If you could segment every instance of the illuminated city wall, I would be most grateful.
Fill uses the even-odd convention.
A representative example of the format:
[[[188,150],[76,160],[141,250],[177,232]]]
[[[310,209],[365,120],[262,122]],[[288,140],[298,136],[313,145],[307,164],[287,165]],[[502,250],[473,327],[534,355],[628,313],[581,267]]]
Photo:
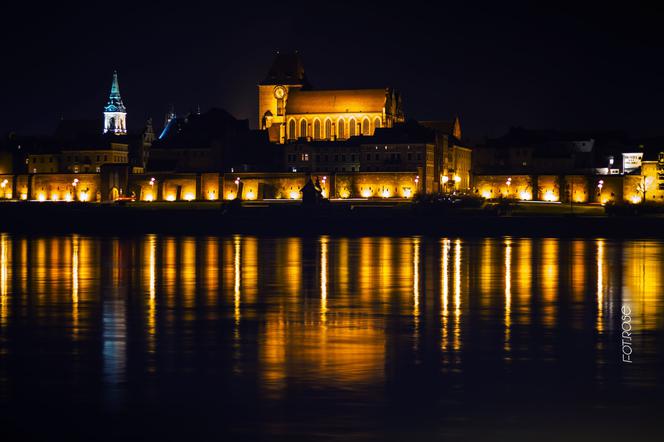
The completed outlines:
[[[476,175],[474,179],[476,193],[486,199],[505,198],[512,198],[522,200],[535,200],[553,202],[568,201],[571,196],[574,202],[582,203],[591,202],[600,202],[604,204],[612,201],[617,202],[621,201],[631,203],[638,202],[642,197],[641,186],[646,183],[646,192],[648,201],[664,202],[664,191],[659,191],[656,182],[656,164],[649,168],[645,168],[645,175],[624,176],[620,175],[606,176],[564,175],[566,176],[550,175],[531,176],[527,175]],[[535,178],[537,179],[537,186],[532,186]]]
[[[593,187],[594,191],[593,200],[605,204],[611,202],[619,202],[623,200],[623,188],[624,178],[621,176],[594,176]]]
[[[423,182],[419,180],[417,172],[364,172],[362,173],[335,174],[335,194],[337,198],[412,198],[418,191],[422,191]]]
[[[480,196],[487,199],[502,198],[515,198],[525,200],[531,200],[536,198],[536,189],[533,189],[532,182],[532,177],[528,175],[484,175],[475,177],[475,186]]]
[[[161,199],[168,201],[191,201],[196,199],[200,196],[197,193],[197,178],[196,174],[186,175],[185,174],[166,178],[160,183],[161,187]]]
[[[201,175],[201,193],[202,193],[199,197],[200,199],[213,200],[218,200],[223,197],[220,193],[221,188],[220,183],[220,174],[216,173],[205,173]]]
[[[81,201],[85,202],[94,201],[101,201],[101,194],[100,190],[101,174],[80,174],[34,174],[29,177],[32,181],[31,193],[29,199],[44,201]]]
[[[239,189],[241,200],[286,199],[301,199],[301,191],[309,176],[322,186],[324,197],[339,198],[411,198],[418,192],[432,193],[433,189],[424,181],[419,172],[404,172],[288,173],[173,173],[137,174],[129,175],[126,195],[132,195],[139,201],[234,200]],[[644,162],[641,175],[598,175],[594,176],[574,175],[559,176],[555,175],[478,175],[474,177],[474,193],[486,199],[507,198],[556,202],[566,202],[571,194],[575,203],[600,202],[604,204],[612,202],[641,203],[644,197],[648,202],[664,203],[664,190],[659,190],[657,162]],[[103,174],[97,173],[60,174],[0,175],[0,199],[26,199],[44,201],[106,201],[115,197],[102,194]],[[537,186],[532,185],[536,178]]]
[[[537,194],[540,196],[536,199],[540,200],[552,202],[560,201],[561,197],[561,192],[559,180],[558,176],[545,175],[543,176],[538,176],[537,183]]]
[[[644,194],[647,202],[654,203],[664,203],[664,190],[659,189],[657,162],[653,161],[644,161],[642,164],[642,171],[641,175],[626,175],[623,184],[623,192],[625,201],[633,203],[638,203],[643,202]]]
[[[14,181],[15,175],[3,174],[0,177],[0,199],[5,199],[20,198],[21,188],[20,184]],[[26,180],[25,191],[27,196],[27,182]],[[18,190],[18,193],[15,192]]]
[[[281,199],[301,199],[300,189],[305,185],[307,175],[300,173],[259,173],[253,174],[241,173],[239,174],[225,174],[223,181],[223,198],[227,200],[233,200],[237,198],[238,191],[242,192],[240,196],[242,200]],[[311,177],[315,182],[317,175],[320,181],[323,181],[323,175],[312,174]]]
[[[564,182],[564,186],[565,201],[569,201],[570,197],[575,202],[582,203],[591,201],[588,186],[588,180],[586,176],[580,175],[568,175],[563,178]]]

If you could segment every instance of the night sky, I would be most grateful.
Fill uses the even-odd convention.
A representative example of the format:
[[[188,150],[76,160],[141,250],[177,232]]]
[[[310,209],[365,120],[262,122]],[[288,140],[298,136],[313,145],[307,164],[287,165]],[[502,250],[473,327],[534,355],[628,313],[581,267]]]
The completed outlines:
[[[476,138],[499,135],[511,126],[570,129],[619,129],[642,135],[664,134],[664,92],[663,13],[625,2],[615,8],[606,2],[595,7],[556,3],[551,6],[491,2],[491,6],[469,2],[430,5],[409,0],[397,8],[386,2],[336,2],[280,3],[275,7],[247,1],[232,7],[220,1],[209,4],[185,1],[170,5],[164,2],[146,5],[111,1],[103,2],[51,2],[49,6],[23,5],[4,9],[0,32],[3,60],[0,70],[1,104],[0,132],[11,130],[24,134],[51,133],[60,118],[100,118],[109,90],[113,70],[117,68],[130,129],[139,129],[149,115],[159,130],[170,102],[180,115],[196,108],[221,107],[256,126],[257,83],[264,77],[276,51],[300,50],[310,82],[317,88],[395,87],[402,92],[406,116],[420,119],[447,119],[458,113],[466,134]]]

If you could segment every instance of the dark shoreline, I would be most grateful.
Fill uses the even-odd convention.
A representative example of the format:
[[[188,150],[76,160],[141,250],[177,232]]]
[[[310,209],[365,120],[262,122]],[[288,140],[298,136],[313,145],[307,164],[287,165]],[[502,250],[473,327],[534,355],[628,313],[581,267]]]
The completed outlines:
[[[619,238],[664,238],[664,216],[515,215],[501,216],[488,212],[447,212],[421,211],[409,206],[386,207],[382,206],[355,207],[349,206],[308,208],[297,205],[238,207],[228,205],[149,207],[72,203],[32,203],[4,203],[0,205],[0,231],[10,233],[49,234],[73,233],[103,235],[158,233],[171,234],[231,234],[238,233],[276,236],[289,235],[416,235],[439,236],[590,237]]]

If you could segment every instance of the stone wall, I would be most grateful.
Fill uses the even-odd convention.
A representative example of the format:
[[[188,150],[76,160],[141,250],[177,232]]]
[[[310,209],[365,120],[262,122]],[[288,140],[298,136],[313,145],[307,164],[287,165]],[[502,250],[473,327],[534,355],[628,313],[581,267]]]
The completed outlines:
[[[100,201],[102,200],[101,189],[101,174],[72,174],[35,174],[28,177],[32,182],[29,194],[29,199],[44,201],[48,200],[53,201]]]

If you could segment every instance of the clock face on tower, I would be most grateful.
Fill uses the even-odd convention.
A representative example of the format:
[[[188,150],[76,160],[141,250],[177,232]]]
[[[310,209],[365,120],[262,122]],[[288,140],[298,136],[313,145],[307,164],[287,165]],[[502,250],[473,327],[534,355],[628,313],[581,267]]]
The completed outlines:
[[[285,88],[282,86],[277,86],[274,90],[274,94],[275,98],[280,99],[282,99],[285,95]]]

